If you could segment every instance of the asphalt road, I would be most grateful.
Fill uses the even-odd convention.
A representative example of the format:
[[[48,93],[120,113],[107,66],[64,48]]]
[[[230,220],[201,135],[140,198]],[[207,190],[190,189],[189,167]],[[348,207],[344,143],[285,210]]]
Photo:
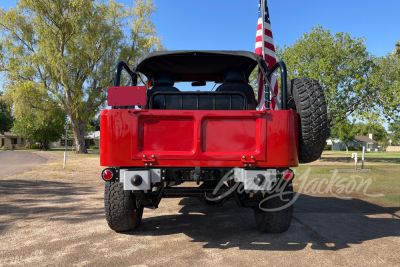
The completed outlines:
[[[99,159],[88,159],[92,162],[82,160],[83,166],[61,175],[47,164],[41,167],[41,171],[49,173],[49,178],[43,177],[29,178],[9,176],[0,181],[0,234],[1,238],[0,255],[0,266],[209,266],[342,266],[346,265],[359,266],[398,266],[400,262],[400,207],[383,207],[361,199],[343,200],[332,197],[317,197],[301,195],[294,207],[295,213],[289,230],[282,234],[267,234],[259,232],[256,228],[252,210],[240,210],[233,201],[229,201],[221,208],[212,208],[205,206],[196,199],[189,198],[163,199],[158,210],[145,209],[141,227],[136,231],[124,233],[116,233],[110,230],[106,224],[103,207],[103,183],[99,177],[100,166],[93,170]]]
[[[35,153],[27,151],[9,150],[0,151],[0,178],[13,174],[23,173],[24,172],[32,169],[39,165],[43,164],[47,162],[46,158]]]

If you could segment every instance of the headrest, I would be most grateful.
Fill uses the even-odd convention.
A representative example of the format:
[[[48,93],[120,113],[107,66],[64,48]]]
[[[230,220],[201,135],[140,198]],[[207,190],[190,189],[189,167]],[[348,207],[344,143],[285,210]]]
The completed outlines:
[[[226,71],[224,79],[225,82],[245,82],[245,75],[243,70],[237,69],[230,69]]]
[[[155,86],[160,86],[158,85],[167,86],[173,86],[174,84],[174,78],[172,74],[168,72],[157,72],[154,76],[154,77],[153,81]]]

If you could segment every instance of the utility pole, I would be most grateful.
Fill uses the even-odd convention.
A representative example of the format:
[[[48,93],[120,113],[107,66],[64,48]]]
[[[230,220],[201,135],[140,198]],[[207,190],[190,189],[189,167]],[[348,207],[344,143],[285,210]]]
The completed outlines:
[[[362,164],[361,168],[362,170],[364,166],[364,162],[365,150],[365,146],[363,146],[362,157]]]
[[[66,164],[67,148],[67,139],[68,129],[69,129],[68,125],[66,125],[64,126],[65,132],[65,145],[64,158],[63,169],[65,169]]]

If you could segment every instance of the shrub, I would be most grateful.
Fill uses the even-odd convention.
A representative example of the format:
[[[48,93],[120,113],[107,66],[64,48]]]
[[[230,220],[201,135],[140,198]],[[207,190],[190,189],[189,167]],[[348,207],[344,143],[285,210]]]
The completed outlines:
[[[28,149],[29,147],[30,146],[26,145],[25,148]]]
[[[30,147],[32,149],[37,149],[37,145],[35,144],[31,144]]]
[[[331,145],[326,145],[324,148],[324,150],[331,150]]]
[[[96,145],[92,145],[91,144],[90,149],[98,149],[100,148]]]

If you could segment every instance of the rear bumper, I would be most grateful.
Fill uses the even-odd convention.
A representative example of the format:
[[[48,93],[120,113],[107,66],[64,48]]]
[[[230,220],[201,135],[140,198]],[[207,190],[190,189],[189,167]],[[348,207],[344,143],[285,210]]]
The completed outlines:
[[[119,181],[124,184],[124,190],[140,191],[145,190],[151,190],[152,188],[160,183],[165,183],[173,184],[191,181],[199,184],[203,182],[212,184],[223,183],[231,180],[236,183],[243,183],[243,189],[247,191],[262,192],[271,190],[273,184],[281,174],[279,170],[275,169],[249,169],[237,168],[216,170],[214,169],[199,169],[198,174],[194,171],[188,171],[188,169],[180,169],[119,169]],[[262,183],[258,183],[255,179],[256,175],[261,175],[263,179]],[[139,183],[135,183],[134,177],[139,177],[140,181]],[[185,190],[179,189],[183,192]]]
[[[291,110],[273,111],[256,111],[252,110],[238,111],[192,110],[155,110],[113,109],[101,111],[100,165],[105,166],[138,167],[239,167],[264,168],[275,167],[296,167],[298,163],[298,138],[297,113]]]

